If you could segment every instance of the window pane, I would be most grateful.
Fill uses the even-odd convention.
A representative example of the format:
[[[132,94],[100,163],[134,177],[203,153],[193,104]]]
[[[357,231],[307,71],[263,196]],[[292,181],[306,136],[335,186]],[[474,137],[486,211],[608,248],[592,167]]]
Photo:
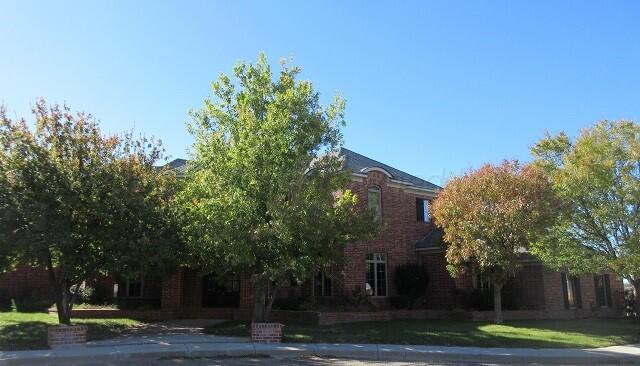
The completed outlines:
[[[374,295],[375,283],[375,264],[373,263],[367,263],[367,271],[365,289],[365,293],[370,296]]]
[[[330,276],[326,276],[325,274],[323,284],[324,285],[323,292],[323,296],[332,296],[332,280]]]
[[[568,300],[568,304],[570,308],[574,308],[576,307],[575,286],[575,281],[574,281],[572,276],[567,275],[566,277],[567,295]]]
[[[377,269],[376,273],[377,277],[377,284],[376,295],[379,296],[386,296],[386,264],[384,263],[376,263]]]
[[[427,200],[423,200],[423,206],[424,212],[423,216],[424,218],[424,222],[430,222],[429,203],[429,201]]]
[[[127,296],[132,297],[141,297],[142,295],[142,281],[139,279],[131,279],[133,280],[128,280],[127,285]]]
[[[379,188],[375,187],[370,187],[368,190],[368,207],[374,211],[378,220],[381,216],[381,193]]]

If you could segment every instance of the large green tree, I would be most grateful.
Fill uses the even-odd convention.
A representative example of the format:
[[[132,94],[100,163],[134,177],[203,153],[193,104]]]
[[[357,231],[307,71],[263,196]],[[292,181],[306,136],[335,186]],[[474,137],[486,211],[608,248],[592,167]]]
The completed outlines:
[[[234,69],[235,81],[223,74],[213,85],[214,98],[205,100],[203,109],[192,112],[193,121],[189,127],[195,137],[193,156],[181,195],[184,222],[183,233],[193,262],[203,270],[221,274],[250,275],[255,289],[253,319],[258,322],[266,321],[279,283],[292,277],[302,280],[339,262],[343,245],[375,234],[377,226],[370,211],[360,211],[357,197],[350,191],[344,188],[349,179],[349,173],[342,170],[338,156],[330,152],[341,145],[344,102],[338,97],[326,109],[320,105],[318,93],[313,89],[311,82],[297,80],[300,68],[283,63],[276,80],[263,54],[256,64],[239,63]]]
[[[540,170],[528,165],[523,166],[514,161],[505,161],[499,165],[487,165],[449,181],[434,202],[434,218],[437,225],[443,228],[445,241],[447,245],[446,256],[449,271],[455,276],[463,269],[476,268],[484,278],[489,280],[493,289],[495,318],[498,323],[502,322],[501,292],[503,285],[521,269],[520,257],[530,244],[543,234],[555,217],[553,193],[546,177]]]
[[[144,138],[134,139],[129,133],[122,136],[102,136],[94,117],[84,113],[72,113],[67,107],[49,106],[42,100],[34,106],[35,128],[31,130],[25,120],[12,121],[0,108],[0,252],[4,268],[20,263],[42,266],[48,270],[60,323],[69,324],[75,294],[82,282],[101,274],[136,275],[152,266],[169,264],[177,248],[176,227],[172,223],[169,204],[174,195],[175,183],[170,172],[156,169],[154,165],[162,151],[156,142]]]
[[[560,219],[548,236],[533,247],[533,251],[549,265],[558,268],[564,267],[577,274],[609,270],[623,277],[633,285],[637,296],[640,292],[640,126],[630,121],[603,121],[584,131],[573,141],[564,133],[554,136],[546,136],[531,149],[536,161],[550,176],[555,192],[563,201]],[[637,311],[640,314],[640,301],[636,301]]]

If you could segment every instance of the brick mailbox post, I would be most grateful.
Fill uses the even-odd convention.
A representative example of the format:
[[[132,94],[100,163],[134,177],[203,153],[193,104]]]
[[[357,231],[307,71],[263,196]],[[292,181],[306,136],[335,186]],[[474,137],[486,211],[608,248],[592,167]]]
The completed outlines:
[[[252,323],[251,339],[253,343],[280,343],[282,339],[282,329],[284,325],[279,323]]]
[[[87,339],[87,333],[88,327],[83,325],[74,325],[70,326],[62,325],[48,327],[48,345],[52,348],[81,344],[85,343]]]

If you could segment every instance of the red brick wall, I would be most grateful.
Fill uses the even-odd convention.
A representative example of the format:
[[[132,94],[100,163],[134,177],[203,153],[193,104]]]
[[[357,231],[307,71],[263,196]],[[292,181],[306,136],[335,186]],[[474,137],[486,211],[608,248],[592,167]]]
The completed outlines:
[[[167,311],[181,310],[183,306],[184,286],[185,283],[184,278],[185,269],[180,268],[164,277],[162,281],[161,298],[161,309]]]
[[[15,270],[0,275],[0,291],[12,296],[21,291],[29,290],[42,291],[49,291],[51,287],[49,280],[49,276],[46,270],[41,267],[20,266]]]
[[[587,316],[591,313],[607,316],[605,315],[617,316],[622,315],[624,305],[623,288],[623,282],[616,274],[609,273],[609,278],[612,302],[611,308],[598,308],[596,300],[595,285],[593,275],[587,275],[579,276],[580,289],[581,295],[581,308],[569,310],[565,309],[563,292],[561,278],[561,272],[544,269],[543,274],[545,305],[545,309],[549,312],[556,312],[560,314],[567,313],[574,313],[578,316]]]
[[[383,253],[387,255],[387,296],[395,295],[394,271],[397,266],[407,262],[416,260],[415,251],[415,242],[426,235],[431,227],[431,224],[416,221],[415,204],[416,195],[406,192],[401,188],[397,188],[389,185],[389,179],[381,172],[371,171],[360,181],[352,181],[348,186],[360,199],[360,203],[363,207],[367,207],[367,189],[371,186],[376,186],[380,188],[382,193],[382,229],[378,238],[372,241],[352,243],[347,245],[344,250],[345,261],[340,278],[345,292],[349,294],[358,289],[364,290],[366,275],[366,256],[370,253]]]

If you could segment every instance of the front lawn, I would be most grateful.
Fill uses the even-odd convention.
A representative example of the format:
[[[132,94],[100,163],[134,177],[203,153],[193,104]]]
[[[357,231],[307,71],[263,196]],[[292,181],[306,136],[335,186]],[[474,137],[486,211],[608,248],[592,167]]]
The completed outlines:
[[[345,343],[411,344],[416,345],[503,347],[546,348],[592,348],[635,343],[640,342],[640,322],[623,319],[590,319],[586,320],[553,320],[519,321],[508,322],[502,325],[484,322],[441,320],[395,320],[383,322],[371,322],[353,323],[325,326],[308,326],[288,325],[284,327],[283,342]],[[248,337],[250,333],[249,323],[234,321],[223,323],[209,327],[206,332],[210,334]]]
[[[47,326],[58,324],[57,316],[43,313],[0,312],[0,350],[4,350],[47,349]],[[95,340],[114,337],[127,329],[141,324],[140,322],[129,319],[72,319],[73,324],[83,324],[88,325],[88,336],[89,340]]]

